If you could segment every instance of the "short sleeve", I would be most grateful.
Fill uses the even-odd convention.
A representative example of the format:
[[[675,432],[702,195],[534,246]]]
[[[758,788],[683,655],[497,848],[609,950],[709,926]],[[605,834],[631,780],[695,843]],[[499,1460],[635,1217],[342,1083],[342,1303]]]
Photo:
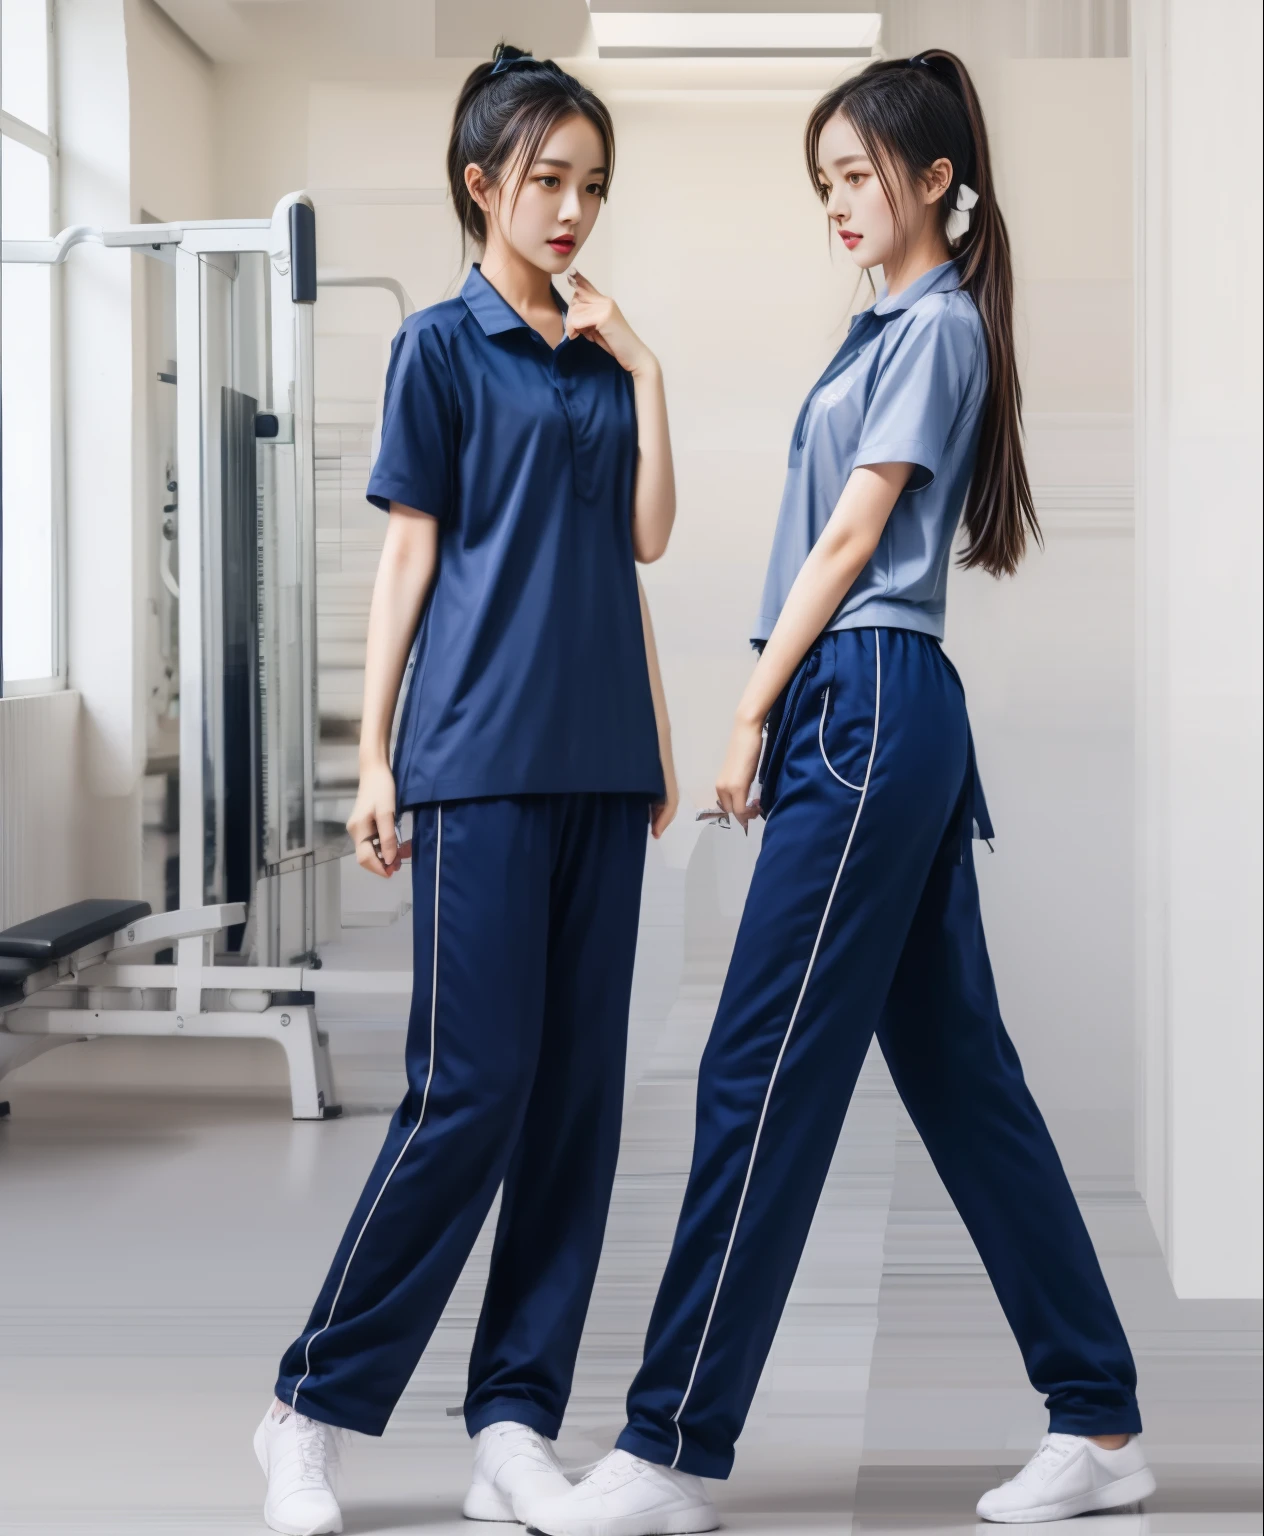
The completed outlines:
[[[393,500],[444,521],[450,516],[454,497],[457,419],[450,365],[440,338],[434,327],[402,327],[394,339],[387,371],[380,448],[369,478],[367,500],[386,511]]]
[[[866,405],[865,417],[854,462],[855,467],[884,463],[910,463],[915,466],[906,488],[912,492],[924,488],[934,479],[966,398],[976,364],[978,333],[976,317],[954,306],[938,305],[916,313],[883,364]]]

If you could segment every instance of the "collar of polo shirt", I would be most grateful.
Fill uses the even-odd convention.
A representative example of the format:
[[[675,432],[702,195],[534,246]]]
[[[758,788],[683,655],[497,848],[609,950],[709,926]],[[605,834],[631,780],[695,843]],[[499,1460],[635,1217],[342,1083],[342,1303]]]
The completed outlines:
[[[955,260],[951,260],[931,269],[896,295],[892,297],[885,292],[872,307],[873,313],[880,316],[895,314],[905,310],[922,297],[932,292],[950,291],[959,288],[959,274]]]
[[[528,328],[527,323],[522,317],[483,275],[479,263],[473,263],[460,295],[488,337],[517,328]],[[552,294],[561,314],[566,315],[567,305],[556,289],[551,287]]]

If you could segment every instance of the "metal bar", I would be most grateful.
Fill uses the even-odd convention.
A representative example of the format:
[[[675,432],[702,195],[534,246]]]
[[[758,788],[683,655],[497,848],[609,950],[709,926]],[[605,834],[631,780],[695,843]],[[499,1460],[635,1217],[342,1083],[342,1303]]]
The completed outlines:
[[[67,228],[54,237],[29,240],[5,240],[0,247],[0,255],[5,263],[20,263],[57,265],[64,262],[70,250],[83,243],[103,243],[101,231],[91,226],[75,225]]]
[[[208,934],[246,920],[247,908],[243,902],[210,905],[153,914],[136,921],[114,935],[111,946],[113,953],[158,942],[168,942],[173,939]]]
[[[199,255],[181,248],[176,257],[177,411],[177,449],[180,502],[178,518],[179,560],[179,714],[180,770],[179,896],[181,908],[200,909],[204,906],[203,663],[203,597],[202,562],[203,529],[201,272]]]
[[[346,970],[338,971],[309,967],[209,965],[204,967],[198,985],[204,990],[251,993],[261,991],[302,991],[325,996],[365,995],[384,996],[410,996],[414,979],[411,971]],[[177,985],[178,966],[118,963],[103,960],[72,975],[60,978],[52,985],[59,992],[88,987],[118,987],[142,989],[171,989]]]
[[[414,312],[416,307],[402,284],[398,280],[386,276],[349,274],[331,270],[317,271],[317,287],[376,288],[387,291],[395,297],[400,309],[401,322]]]

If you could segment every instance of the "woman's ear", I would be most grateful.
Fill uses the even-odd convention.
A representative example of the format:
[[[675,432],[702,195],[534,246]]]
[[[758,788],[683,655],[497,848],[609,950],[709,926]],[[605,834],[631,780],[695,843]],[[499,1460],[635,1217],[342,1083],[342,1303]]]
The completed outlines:
[[[490,205],[484,177],[480,167],[472,163],[466,166],[464,173],[464,178],[467,189],[475,203],[485,214],[490,212]]]
[[[924,202],[929,205],[934,203],[945,195],[952,183],[953,175],[952,163],[947,158],[941,157],[932,163],[923,176],[923,188]]]

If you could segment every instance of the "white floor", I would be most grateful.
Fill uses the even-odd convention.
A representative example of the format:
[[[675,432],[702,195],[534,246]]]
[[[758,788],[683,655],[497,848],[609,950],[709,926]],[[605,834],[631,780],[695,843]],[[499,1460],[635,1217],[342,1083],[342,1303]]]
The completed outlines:
[[[278,1059],[267,1048],[192,1041],[100,1042],[63,1048],[2,1084],[13,1113],[0,1132],[0,1532],[124,1535],[261,1531],[262,1482],[248,1442],[268,1400],[278,1354],[302,1323],[400,1091],[401,1018],[329,1017],[346,1118],[323,1126],[289,1121]],[[1022,1463],[1043,1428],[1042,1414],[978,1261],[877,1061],[870,1059],[848,1121],[818,1219],[729,1482],[712,1488],[729,1529],[752,1534],[973,1531],[977,1494]],[[724,945],[682,923],[680,890],[659,889],[637,977],[623,1153],[607,1240],[560,1450],[575,1466],[602,1455],[617,1432],[689,1160],[694,1070],[718,994]],[[1144,1511],[1079,1521],[1076,1530],[1202,1536],[1260,1531],[1260,1306],[1176,1301],[1142,1203],[1131,1192],[1094,1190],[1083,1205],[1138,1357],[1147,1443],[1161,1486]],[[469,1452],[457,1408],[488,1255],[482,1240],[384,1439],[351,1438],[342,1485],[347,1532],[470,1532],[458,1516]],[[352,932],[324,963],[406,964],[407,934],[400,927]]]

